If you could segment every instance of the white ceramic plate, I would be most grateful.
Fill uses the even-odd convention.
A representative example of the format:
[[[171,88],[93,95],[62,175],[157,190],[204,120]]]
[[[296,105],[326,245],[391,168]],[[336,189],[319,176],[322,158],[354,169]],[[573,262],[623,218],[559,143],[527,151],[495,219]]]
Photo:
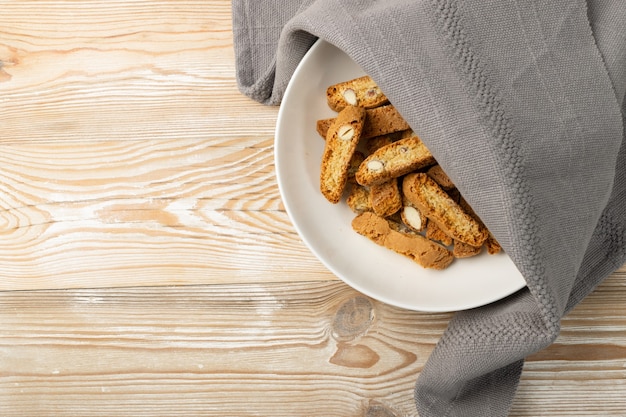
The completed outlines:
[[[460,310],[480,306],[500,299],[522,288],[526,282],[506,254],[493,255],[483,254],[476,257],[457,260],[444,271],[427,270],[405,257],[379,246],[352,230],[351,222],[355,215],[343,201],[335,205],[328,202],[319,191],[319,171],[324,142],[316,131],[316,120],[324,118],[334,117],[335,113],[327,107],[325,93],[329,85],[364,75],[362,69],[340,50],[326,42],[318,41],[302,60],[289,84],[279,111],[275,141],[275,157],[277,177],[281,195],[288,214],[303,241],[327,268],[350,286],[371,297],[394,306],[421,311],[439,312]]]

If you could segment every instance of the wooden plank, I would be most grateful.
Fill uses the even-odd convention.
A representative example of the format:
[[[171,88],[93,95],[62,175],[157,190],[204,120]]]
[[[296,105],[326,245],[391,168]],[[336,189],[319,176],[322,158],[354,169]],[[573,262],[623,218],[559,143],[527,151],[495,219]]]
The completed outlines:
[[[246,281],[252,282],[269,277],[276,281],[335,279],[303,245],[284,211],[275,180],[271,139],[263,140],[242,137],[237,140],[230,138],[160,140],[147,142],[112,141],[93,143],[88,147],[77,147],[71,143],[5,144],[0,159],[1,172],[0,217],[3,238],[0,243],[0,289],[22,289],[187,284]]]
[[[294,416],[358,415],[375,399],[391,405],[404,415],[410,412],[413,403],[408,388],[449,316],[408,313],[370,300],[339,283],[314,282],[299,284],[229,285],[142,289],[13,292],[0,294],[2,337],[0,341],[0,415],[43,415],[53,409],[56,416],[83,415],[151,415],[203,415],[236,416],[255,415]],[[428,327],[420,329],[413,324],[416,317],[428,317]]]
[[[0,61],[2,97],[0,146],[0,290],[188,284],[273,280],[278,281],[336,279],[303,245],[289,221],[280,200],[274,174],[273,135],[278,108],[263,106],[243,96],[236,88],[231,28],[230,1],[214,1],[6,2],[0,20]]]
[[[213,285],[209,286],[9,292],[0,293],[0,414],[10,416],[50,415],[67,416],[188,415],[243,416],[248,415],[294,416],[369,415],[415,416],[412,391],[415,380],[452,314],[418,313],[395,308],[368,298],[338,282],[317,282]],[[529,358],[511,416],[623,416],[626,409],[626,316],[622,314],[626,292],[625,274],[616,274],[604,283],[563,321],[563,334],[553,346]]]
[[[55,141],[151,140],[185,137],[204,138],[213,134],[259,135],[268,136],[273,134],[277,109],[252,102],[237,91],[234,75],[234,56],[231,30],[230,1],[156,1],[124,2],[114,1],[54,2],[15,1],[5,2],[0,20],[0,50],[2,97],[2,143]],[[242,123],[243,113],[248,121],[254,117],[255,123]]]

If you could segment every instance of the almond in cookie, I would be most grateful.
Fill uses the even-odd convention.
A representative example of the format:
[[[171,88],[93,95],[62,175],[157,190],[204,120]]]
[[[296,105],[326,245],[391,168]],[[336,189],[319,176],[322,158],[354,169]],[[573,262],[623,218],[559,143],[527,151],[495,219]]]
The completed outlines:
[[[404,224],[411,230],[415,232],[421,232],[425,230],[428,224],[428,220],[426,216],[417,208],[412,204],[408,200],[404,195],[403,197],[403,207],[400,213],[401,219]]]

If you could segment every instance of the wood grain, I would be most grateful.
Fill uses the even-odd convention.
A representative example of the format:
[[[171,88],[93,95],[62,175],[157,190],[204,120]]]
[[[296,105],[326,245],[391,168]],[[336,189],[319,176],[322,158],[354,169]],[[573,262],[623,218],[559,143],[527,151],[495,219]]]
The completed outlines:
[[[0,413],[9,416],[36,415],[72,416],[181,415],[363,416],[368,415],[415,416],[412,394],[413,384],[451,315],[412,312],[388,306],[363,296],[340,283],[313,282],[262,284],[227,284],[200,286],[10,292],[0,293]],[[611,277],[563,321],[563,333],[553,346],[529,358],[510,416],[623,416],[626,404],[626,317],[620,313],[626,291],[623,275]],[[596,311],[616,311],[612,317],[593,318]]]
[[[186,284],[271,280],[276,281],[335,279],[304,247],[287,218],[276,187],[273,159],[273,132],[278,108],[258,105],[240,94],[236,87],[229,1],[49,2],[15,1],[3,7],[0,54],[3,72],[1,121],[0,188],[0,289],[25,289]],[[244,115],[254,114],[254,124]]]
[[[0,213],[3,238],[0,242],[0,289],[59,288],[78,286],[101,286],[215,283],[244,279],[253,281],[270,276],[276,281],[318,279],[322,276],[333,279],[304,247],[287,218],[275,183],[271,141],[230,145],[228,139],[216,138],[202,141],[190,139],[152,141],[104,142],[81,147],[70,144],[9,145],[0,156],[2,167],[3,209]]]

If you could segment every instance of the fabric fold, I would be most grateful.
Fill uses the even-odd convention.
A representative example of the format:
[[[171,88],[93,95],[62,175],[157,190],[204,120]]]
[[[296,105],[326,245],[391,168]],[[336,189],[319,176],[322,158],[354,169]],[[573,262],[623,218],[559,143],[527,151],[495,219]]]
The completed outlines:
[[[527,288],[495,304],[456,314],[419,376],[414,390],[419,416],[506,416],[512,402],[526,356],[551,344],[558,335],[561,318],[607,276],[626,261],[626,152],[624,148],[623,106],[626,87],[626,4],[618,0],[562,0],[523,2],[512,0],[334,0],[306,0],[295,3],[285,0],[270,1],[272,13],[260,13],[258,4],[244,0],[233,0],[233,21],[238,83],[242,93],[264,104],[279,104],[290,79],[301,59],[317,38],[339,47],[374,79],[430,150],[526,278]]]

